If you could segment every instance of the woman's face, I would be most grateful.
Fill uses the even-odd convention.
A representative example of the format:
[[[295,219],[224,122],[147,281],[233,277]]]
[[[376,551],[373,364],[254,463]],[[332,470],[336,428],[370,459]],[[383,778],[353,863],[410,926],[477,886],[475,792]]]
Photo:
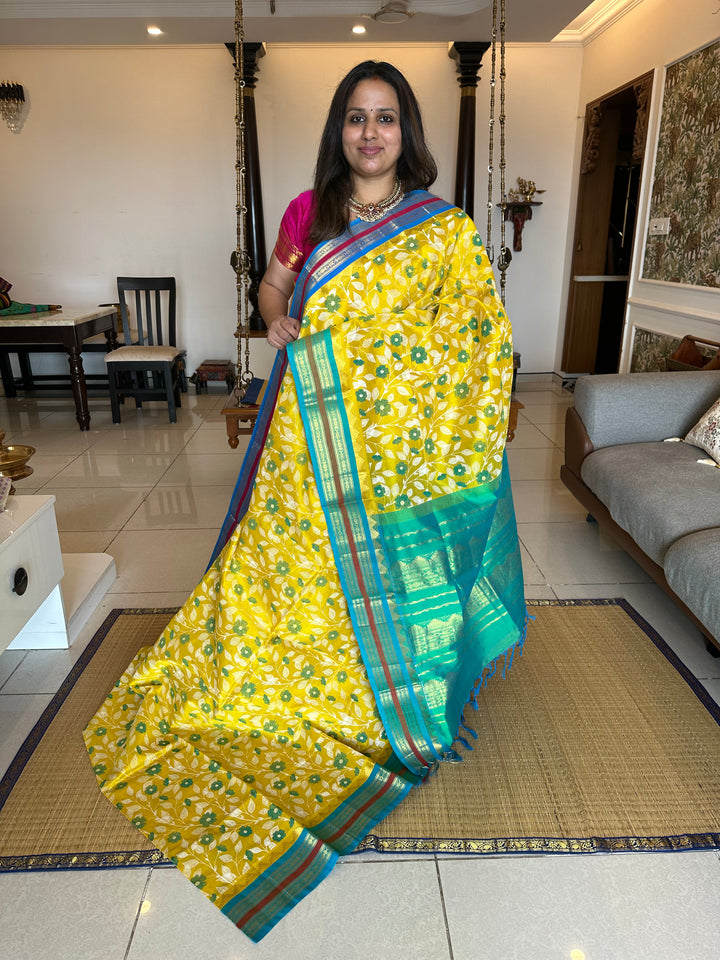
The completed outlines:
[[[402,150],[402,142],[398,100],[395,90],[390,84],[378,79],[368,79],[358,83],[348,100],[342,135],[343,153],[351,168],[355,187],[359,183],[393,179]]]

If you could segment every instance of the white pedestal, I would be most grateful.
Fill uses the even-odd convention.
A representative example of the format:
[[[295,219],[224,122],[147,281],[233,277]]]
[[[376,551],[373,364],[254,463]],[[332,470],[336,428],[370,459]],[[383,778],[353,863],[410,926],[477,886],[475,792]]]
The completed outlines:
[[[115,578],[116,574],[113,558],[107,554],[61,554],[54,512],[54,496],[37,496],[10,497],[6,510],[0,516],[0,652],[7,647],[14,649],[49,649],[70,647]],[[26,585],[24,589],[19,571],[25,573]]]

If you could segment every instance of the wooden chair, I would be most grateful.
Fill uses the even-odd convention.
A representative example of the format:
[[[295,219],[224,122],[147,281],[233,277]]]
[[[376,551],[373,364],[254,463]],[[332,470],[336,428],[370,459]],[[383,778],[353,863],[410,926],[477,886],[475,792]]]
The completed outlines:
[[[142,400],[163,400],[167,402],[170,422],[177,421],[176,408],[181,406],[180,394],[184,369],[184,350],[176,346],[176,285],[174,277],[154,278],[117,277],[117,283],[122,322],[124,345],[104,356],[107,365],[113,423],[120,423],[120,405],[128,395],[134,397],[137,408],[142,407]],[[126,294],[133,294],[134,307],[131,327]]]

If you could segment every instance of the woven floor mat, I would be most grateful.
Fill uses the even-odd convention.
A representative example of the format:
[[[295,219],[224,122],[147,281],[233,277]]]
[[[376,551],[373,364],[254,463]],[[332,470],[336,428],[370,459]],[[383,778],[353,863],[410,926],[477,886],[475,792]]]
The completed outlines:
[[[361,849],[479,854],[720,848],[720,709],[663,642],[625,601],[529,601],[531,620],[525,650],[504,679],[496,676],[478,697],[478,709],[466,708],[465,722],[478,735],[463,734],[472,750],[458,747],[463,763],[448,763],[407,798],[361,845]],[[29,737],[0,784],[0,870],[109,866],[164,862],[159,854],[99,792],[80,733],[138,649],[156,640],[174,611],[114,610],[90,644]]]

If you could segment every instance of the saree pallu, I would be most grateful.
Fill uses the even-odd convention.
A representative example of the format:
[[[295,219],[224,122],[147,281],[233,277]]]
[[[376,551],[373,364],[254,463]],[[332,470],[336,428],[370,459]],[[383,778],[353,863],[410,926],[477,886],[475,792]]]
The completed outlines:
[[[504,455],[512,365],[510,330],[480,238],[465,213],[419,190],[378,225],[354,221],[345,234],[316,248],[299,277],[290,313],[303,319],[301,336],[276,362],[214,561],[201,582],[155,645],[140,652],[84,732],[102,792],[237,925],[257,941],[444,758],[454,757],[464,707],[496,666],[522,643],[526,618],[515,520]]]

